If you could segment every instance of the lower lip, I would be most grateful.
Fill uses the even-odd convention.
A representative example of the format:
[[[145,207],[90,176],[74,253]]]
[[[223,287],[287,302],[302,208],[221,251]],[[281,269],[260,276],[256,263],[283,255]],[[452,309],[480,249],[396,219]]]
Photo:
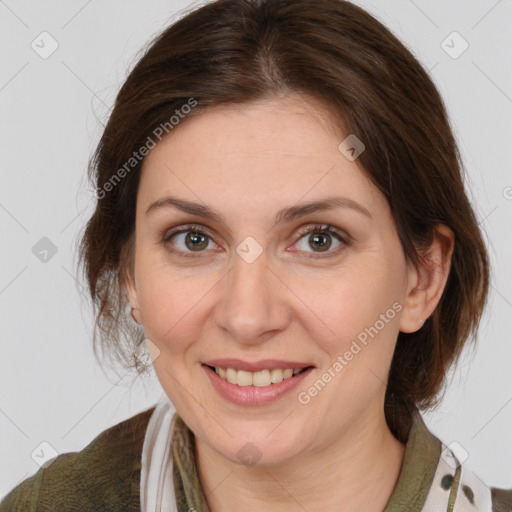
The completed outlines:
[[[260,406],[275,401],[298,386],[314,368],[312,367],[292,377],[285,379],[279,383],[261,387],[253,386],[241,386],[230,383],[218,375],[207,366],[202,365],[214,387],[223,397],[232,402],[241,405]]]

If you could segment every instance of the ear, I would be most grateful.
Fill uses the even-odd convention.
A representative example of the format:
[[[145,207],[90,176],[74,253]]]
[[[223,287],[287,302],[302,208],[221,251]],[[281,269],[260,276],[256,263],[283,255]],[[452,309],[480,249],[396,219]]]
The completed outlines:
[[[408,266],[407,292],[400,320],[400,332],[411,333],[419,330],[427,319],[434,311],[443,293],[450,271],[455,238],[452,230],[444,224],[436,224],[433,241],[429,249],[425,252],[416,267],[410,262]]]
[[[125,291],[127,299],[131,308],[134,308],[131,313],[133,317],[137,323],[142,324],[142,320],[141,313],[139,307],[138,295],[135,283],[135,279],[133,274],[133,270],[127,267],[122,274],[123,278],[122,281],[122,285]]]

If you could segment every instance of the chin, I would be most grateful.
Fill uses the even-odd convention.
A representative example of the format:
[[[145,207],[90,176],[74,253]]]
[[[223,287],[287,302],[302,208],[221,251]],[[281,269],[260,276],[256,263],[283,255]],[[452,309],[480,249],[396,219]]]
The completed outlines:
[[[275,425],[269,430],[265,429],[254,434],[254,436],[248,435],[247,430],[241,435],[230,438],[227,445],[218,447],[217,451],[227,459],[236,464],[251,467],[270,467],[286,464],[293,460],[298,454],[297,450],[300,449],[299,443],[294,436],[290,436],[288,431],[285,435],[273,436],[269,433]]]

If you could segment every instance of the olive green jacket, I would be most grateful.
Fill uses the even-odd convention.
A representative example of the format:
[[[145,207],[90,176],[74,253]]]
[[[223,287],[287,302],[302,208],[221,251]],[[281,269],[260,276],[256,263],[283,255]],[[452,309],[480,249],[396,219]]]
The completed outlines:
[[[102,432],[80,452],[64,453],[49,461],[34,474],[17,485],[0,503],[0,512],[56,512],[91,511],[112,512],[117,511],[140,512],[140,479],[142,450],[146,428],[154,406]],[[396,487],[384,512],[406,512],[421,511],[429,491],[433,486],[442,485],[446,490],[459,484],[455,481],[434,482],[434,478],[442,447],[442,442],[428,430],[421,416],[416,414],[408,439],[403,464]],[[178,511],[187,512],[192,508],[199,512],[208,512],[207,503],[200,486],[194,455],[194,435],[178,415],[173,437],[174,485]],[[512,491],[490,487],[492,499],[492,512],[512,512]],[[458,498],[461,494],[455,488],[451,493]]]

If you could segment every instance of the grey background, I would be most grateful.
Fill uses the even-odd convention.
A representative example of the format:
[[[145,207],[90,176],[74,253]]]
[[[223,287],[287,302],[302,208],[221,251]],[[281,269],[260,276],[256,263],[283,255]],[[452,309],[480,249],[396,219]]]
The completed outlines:
[[[127,374],[102,371],[95,362],[91,349],[92,319],[83,296],[85,290],[74,274],[76,238],[92,211],[94,195],[85,178],[87,160],[99,138],[118,89],[143,45],[191,3],[187,1],[68,0],[48,1],[0,0],[0,137],[1,145],[0,228],[1,232],[0,305],[2,332],[0,359],[0,497],[39,468],[36,455],[43,461],[55,452],[79,451],[104,429],[153,405],[163,391],[154,375],[131,386]],[[427,424],[444,443],[457,442],[468,453],[468,464],[486,483],[512,488],[512,379],[511,375],[512,347],[509,320],[512,316],[512,244],[509,236],[512,217],[511,127],[512,115],[512,79],[510,49],[512,45],[512,0],[388,0],[358,2],[391,28],[430,71],[444,98],[468,169],[468,187],[490,249],[493,271],[490,303],[480,328],[477,351],[467,353],[452,376],[441,406],[424,416]],[[44,60],[30,45],[44,46],[39,35],[46,30],[59,45],[56,51]],[[46,236],[58,250],[43,263],[32,250]],[[464,42],[452,32],[457,31],[470,46],[457,58]],[[48,52],[51,40],[45,39],[44,47]]]

